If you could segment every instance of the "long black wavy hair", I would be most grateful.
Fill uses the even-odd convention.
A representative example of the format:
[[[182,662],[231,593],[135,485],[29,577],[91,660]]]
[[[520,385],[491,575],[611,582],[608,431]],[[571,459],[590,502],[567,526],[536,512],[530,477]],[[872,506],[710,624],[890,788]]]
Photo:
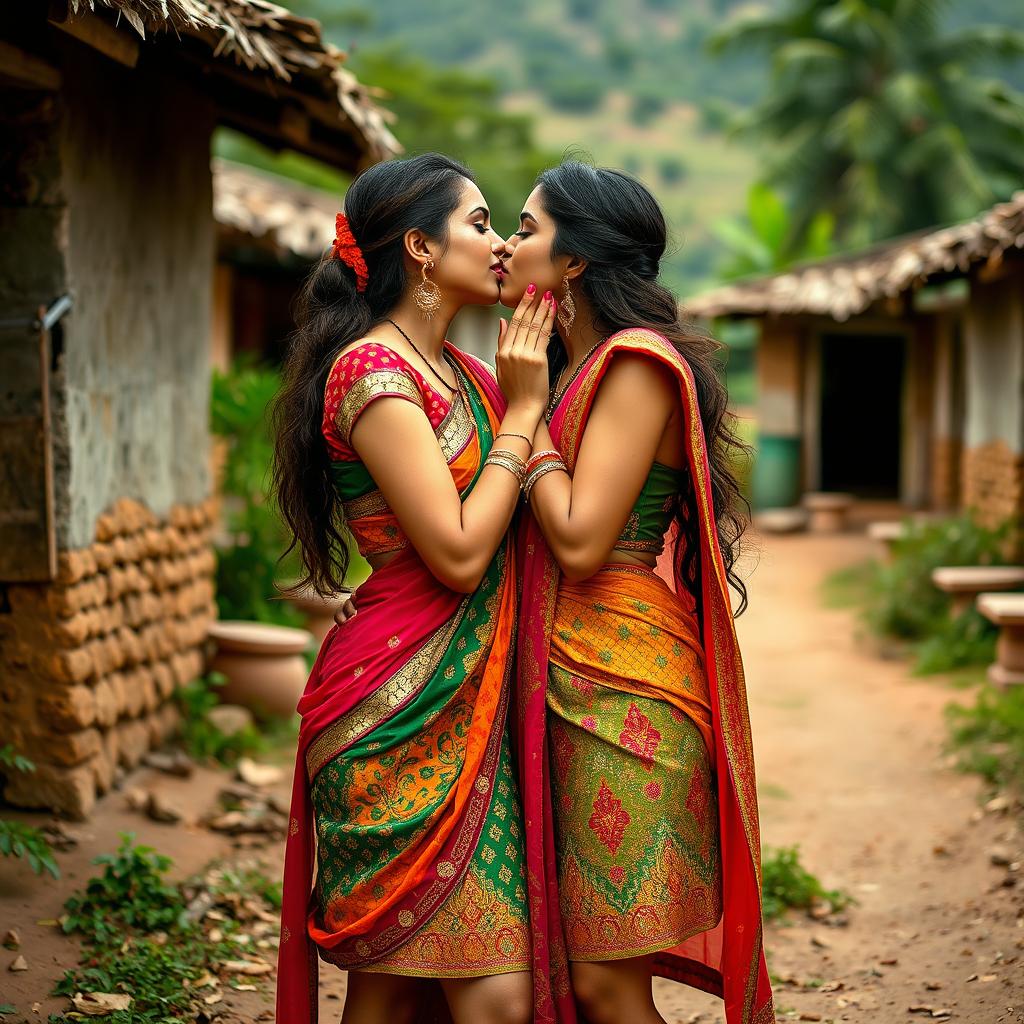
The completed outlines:
[[[681,314],[677,297],[658,281],[660,262],[668,242],[665,218],[656,199],[644,185],[626,173],[570,159],[538,175],[542,206],[557,226],[551,256],[573,255],[586,261],[586,269],[575,281],[593,312],[595,329],[604,336],[626,328],[648,328],[665,336],[688,363],[694,375],[701,418],[706,439],[717,532],[729,583],[740,597],[737,615],[747,607],[747,589],[735,569],[741,537],[751,514],[732,467],[734,457],[751,453],[734,431],[734,418],[727,410],[727,392],[718,371],[721,344],[689,323]],[[701,606],[698,524],[691,479],[688,490],[675,515],[685,544],[679,544],[677,569]],[[567,352],[556,332],[548,346],[550,376],[553,385],[567,365]]]
[[[404,234],[415,228],[446,247],[449,219],[458,206],[466,180],[475,180],[468,168],[443,155],[430,153],[376,164],[358,176],[347,191],[344,205],[350,228],[363,253],[369,273],[365,292],[357,292],[355,272],[328,252],[312,270],[298,298],[295,314],[296,324],[285,359],[282,385],[272,410],[275,438],[272,485],[277,505],[293,536],[285,555],[297,547],[305,574],[287,593],[310,587],[325,595],[342,589],[349,561],[346,524],[331,476],[326,444],[321,432],[327,376],[340,351],[388,317],[402,297],[408,283],[404,259]]]

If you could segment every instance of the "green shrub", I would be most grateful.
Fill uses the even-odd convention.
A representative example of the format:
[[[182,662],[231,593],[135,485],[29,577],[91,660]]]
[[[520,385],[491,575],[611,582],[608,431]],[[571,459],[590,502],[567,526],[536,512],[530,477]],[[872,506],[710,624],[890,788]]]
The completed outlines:
[[[227,681],[220,673],[212,672],[176,689],[173,697],[182,712],[181,739],[183,747],[190,756],[198,760],[212,759],[231,767],[241,756],[263,752],[267,745],[267,740],[253,725],[232,734],[223,733],[209,718],[209,712],[220,703],[216,690]]]
[[[958,616],[944,616],[935,622],[929,635],[915,646],[915,671],[921,675],[945,672],[973,665],[986,665],[995,660],[995,651],[998,629],[974,608],[970,608]]]
[[[946,565],[996,565],[1005,563],[1004,547],[1010,530],[1009,522],[996,529],[985,528],[969,513],[937,521],[918,523],[905,521],[905,536],[895,543],[891,562],[878,564],[871,586],[865,618],[870,629],[881,635],[909,640],[922,640],[945,629],[951,599],[932,584],[931,576],[933,569]]]
[[[224,499],[228,540],[217,547],[216,585],[220,618],[260,621],[300,627],[303,618],[294,608],[276,597],[275,583],[283,578],[297,576],[298,564],[294,551],[282,565],[277,564],[288,544],[288,532],[268,497],[269,476],[273,453],[268,409],[281,381],[278,372],[241,360],[227,373],[215,371],[212,384],[211,427],[214,434],[224,440],[226,448],[221,483]]]
[[[106,1015],[107,1024],[166,1024],[176,1021],[200,1019],[195,1003],[203,993],[194,989],[194,983],[226,960],[251,953],[239,922],[225,914],[218,924],[222,935],[216,941],[188,918],[185,889],[166,880],[172,860],[155,852],[151,847],[134,845],[132,834],[122,834],[118,852],[97,858],[94,863],[104,865],[103,873],[90,879],[83,890],[67,900],[62,925],[65,932],[82,935],[85,947],[78,968],[66,971],[53,994],[70,996],[77,992],[127,993],[134,999],[130,1008]],[[51,1015],[50,1023],[82,1018],[73,1012],[63,1015]]]
[[[24,858],[28,863],[35,874],[40,875],[45,871],[55,878],[59,878],[60,874],[47,837],[41,830],[23,823],[0,819],[0,852],[3,856]],[[34,762],[16,753],[12,744],[8,744],[0,748],[0,768],[24,772],[31,772],[35,770]]]
[[[798,845],[766,851],[762,861],[762,893],[763,915],[766,921],[780,918],[790,908],[808,910],[817,903],[827,902],[833,912],[840,911],[855,901],[840,890],[826,890],[817,878],[800,864]]]
[[[956,754],[958,767],[962,770],[979,774],[994,786],[1011,788],[1024,793],[1024,687],[1012,687],[1004,691],[986,686],[980,690],[973,706],[950,705],[946,710],[949,733],[947,749]]]

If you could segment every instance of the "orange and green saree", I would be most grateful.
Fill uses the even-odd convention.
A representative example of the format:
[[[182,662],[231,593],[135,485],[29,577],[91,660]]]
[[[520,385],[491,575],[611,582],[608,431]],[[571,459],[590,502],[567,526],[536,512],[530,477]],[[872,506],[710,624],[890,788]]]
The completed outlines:
[[[516,596],[512,540],[502,541],[477,591],[467,595],[451,591],[436,580],[406,538],[366,469],[348,443],[353,423],[368,403],[387,394],[419,404],[427,413],[463,498],[477,482],[505,405],[491,373],[483,364],[448,345],[445,353],[459,376],[466,401],[446,402],[414,369],[385,347],[365,344],[347,351],[334,366],[327,384],[324,431],[348,522],[363,554],[398,551],[359,588],[359,615],[332,630],[326,637],[298,707],[301,719],[286,858],[277,1001],[278,1024],[307,1024],[317,1019],[317,957],[346,969],[432,977],[466,977],[530,969],[520,807],[506,726]]]
[[[570,584],[561,575],[534,517],[525,517],[518,537],[522,593],[518,647],[517,744],[520,763],[534,966],[535,1006],[537,1024],[568,1024],[576,1019],[567,963],[656,954],[656,972],[722,996],[729,1024],[766,1024],[775,1018],[762,943],[759,826],[744,678],[711,500],[710,472],[693,376],[687,363],[665,337],[640,328],[612,335],[589,356],[565,389],[550,419],[551,436],[572,474],[600,379],[619,353],[644,354],[670,369],[678,384],[686,429],[687,468],[681,472],[656,464],[616,547],[658,552],[676,500],[699,529],[698,571],[693,595],[683,579],[685,560],[673,529],[657,570],[611,563],[588,580]]]

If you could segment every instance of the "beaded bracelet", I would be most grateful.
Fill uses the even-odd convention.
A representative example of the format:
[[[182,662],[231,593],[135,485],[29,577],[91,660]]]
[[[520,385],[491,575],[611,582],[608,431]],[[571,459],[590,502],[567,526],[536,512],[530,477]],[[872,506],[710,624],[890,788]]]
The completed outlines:
[[[535,468],[526,478],[523,484],[524,495],[528,502],[532,490],[541,477],[552,471],[559,470],[568,473],[568,469],[564,462],[559,459],[558,461],[547,461]]]
[[[522,434],[506,431],[502,431],[495,435],[495,440],[500,437],[512,437],[521,439],[532,445],[532,439]]]

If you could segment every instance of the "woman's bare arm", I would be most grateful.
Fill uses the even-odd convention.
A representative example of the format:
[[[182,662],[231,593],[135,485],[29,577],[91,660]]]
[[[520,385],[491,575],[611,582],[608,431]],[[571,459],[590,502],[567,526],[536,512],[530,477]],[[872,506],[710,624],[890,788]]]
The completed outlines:
[[[512,518],[521,491],[518,479],[502,466],[485,466],[470,495],[463,502],[433,431],[422,410],[404,399],[382,398],[372,403],[359,417],[351,433],[351,444],[360,456],[409,539],[433,574],[449,588],[469,594],[478,586]],[[539,338],[547,338],[554,319],[553,303],[531,297],[516,313],[517,321],[533,311],[521,329],[503,328],[498,351],[499,373],[510,402],[499,430],[532,437],[542,414],[547,391],[547,360]],[[511,450],[525,460],[530,450],[530,442],[513,436],[501,436],[493,447]]]
[[[600,384],[587,424],[573,475],[551,471],[540,478],[531,491],[530,504],[548,544],[566,579],[575,582],[591,576],[606,562],[638,498],[678,399],[670,374],[648,358],[625,354],[616,356]],[[534,441],[534,451],[554,448],[547,424],[541,419]]]

